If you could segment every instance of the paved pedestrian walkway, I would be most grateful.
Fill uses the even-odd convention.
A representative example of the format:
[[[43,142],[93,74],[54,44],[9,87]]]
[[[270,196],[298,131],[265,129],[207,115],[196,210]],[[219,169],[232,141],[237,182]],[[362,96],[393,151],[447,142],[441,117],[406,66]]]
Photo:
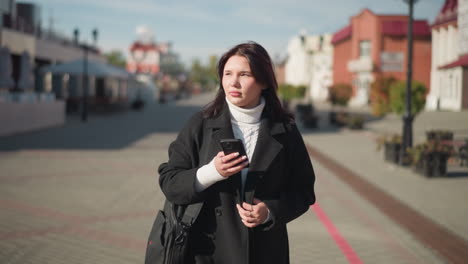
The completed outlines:
[[[167,159],[167,148],[187,118],[212,98],[213,94],[204,94],[190,99],[164,105],[150,105],[140,112],[129,111],[90,116],[88,123],[81,123],[78,118],[70,118],[65,126],[36,132],[0,138],[0,263],[142,263],[146,239],[157,209],[165,200],[157,184],[157,166]],[[408,230],[386,214],[343,179],[332,167],[312,156],[317,179],[317,202],[308,213],[289,224],[292,263],[449,263],[441,255],[420,241]],[[409,170],[384,163],[381,153],[375,151],[374,130],[359,132],[324,127],[320,131],[301,130],[307,144],[382,190],[441,225],[467,239],[467,207],[462,205],[467,193],[468,177],[426,179],[416,175]],[[377,121],[372,125],[380,126]]]

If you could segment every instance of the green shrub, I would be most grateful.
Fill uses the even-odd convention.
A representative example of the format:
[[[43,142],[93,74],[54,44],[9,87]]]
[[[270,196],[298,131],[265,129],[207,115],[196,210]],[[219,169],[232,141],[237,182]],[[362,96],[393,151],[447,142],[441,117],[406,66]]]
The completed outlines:
[[[389,94],[390,89],[391,85],[397,81],[393,76],[388,77],[382,76],[378,76],[371,84],[371,89],[370,94],[372,113],[376,116],[382,116],[391,111],[390,105]]]
[[[392,111],[396,113],[401,115],[405,112],[406,92],[406,81],[397,81],[390,86],[390,106]],[[411,109],[412,115],[416,115],[418,113],[424,108],[425,102],[426,92],[427,90],[423,83],[417,81],[413,81],[411,89]]]
[[[306,93],[307,88],[308,87],[304,85],[300,85],[296,87],[296,96],[299,98],[304,98]]]
[[[281,84],[278,88],[278,92],[280,96],[283,100],[290,101],[291,99],[298,98],[303,98],[305,95],[307,88],[305,85],[293,86],[295,85],[285,84]]]

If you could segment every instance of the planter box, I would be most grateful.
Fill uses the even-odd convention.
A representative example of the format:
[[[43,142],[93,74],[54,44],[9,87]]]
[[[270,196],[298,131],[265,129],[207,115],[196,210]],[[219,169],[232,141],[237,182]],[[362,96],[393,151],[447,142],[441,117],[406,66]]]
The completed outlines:
[[[445,153],[435,152],[431,152],[423,155],[421,160],[416,166],[416,171],[420,172],[423,175],[427,177],[443,177],[447,176],[447,163],[449,155]]]
[[[318,117],[312,114],[309,115],[305,116],[302,117],[302,119],[303,125],[308,128],[317,128],[318,126]]]
[[[460,162],[459,165],[463,167],[464,166],[468,166],[468,140],[466,140],[466,143],[464,145],[460,146],[458,150],[459,162]]]
[[[385,160],[391,162],[398,164],[400,159],[401,143],[385,142],[384,147],[384,152]]]
[[[296,107],[296,111],[301,114],[304,113],[312,113],[314,112],[314,108],[313,108],[312,104],[297,104]]]
[[[347,125],[347,121],[349,118],[349,114],[345,112],[337,112],[331,111],[329,114],[329,120],[330,124],[341,127]]]

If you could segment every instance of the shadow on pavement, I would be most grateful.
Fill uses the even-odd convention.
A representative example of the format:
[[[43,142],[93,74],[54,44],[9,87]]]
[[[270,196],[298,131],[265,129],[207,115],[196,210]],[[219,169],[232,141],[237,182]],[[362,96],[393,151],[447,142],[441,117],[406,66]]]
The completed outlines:
[[[468,171],[451,171],[447,172],[447,178],[457,178],[468,177]]]
[[[201,109],[199,106],[178,106],[171,104],[160,105],[155,103],[148,105],[140,111],[131,111],[133,110],[102,113],[90,113],[89,117],[87,122],[81,122],[79,115],[69,115],[64,126],[46,129],[4,137],[0,137],[0,151],[13,151],[25,149],[80,149],[84,150],[101,149],[105,150],[114,149],[122,149],[152,133],[163,132],[167,133],[172,132],[178,132],[192,114]]]

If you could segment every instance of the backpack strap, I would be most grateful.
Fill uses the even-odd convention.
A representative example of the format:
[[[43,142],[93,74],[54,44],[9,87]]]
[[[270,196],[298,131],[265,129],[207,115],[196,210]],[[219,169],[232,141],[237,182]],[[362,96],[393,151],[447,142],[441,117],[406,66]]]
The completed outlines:
[[[204,203],[202,202],[199,203],[191,204],[187,206],[185,210],[183,216],[182,214],[181,222],[189,226],[190,226],[194,223],[198,216]]]

